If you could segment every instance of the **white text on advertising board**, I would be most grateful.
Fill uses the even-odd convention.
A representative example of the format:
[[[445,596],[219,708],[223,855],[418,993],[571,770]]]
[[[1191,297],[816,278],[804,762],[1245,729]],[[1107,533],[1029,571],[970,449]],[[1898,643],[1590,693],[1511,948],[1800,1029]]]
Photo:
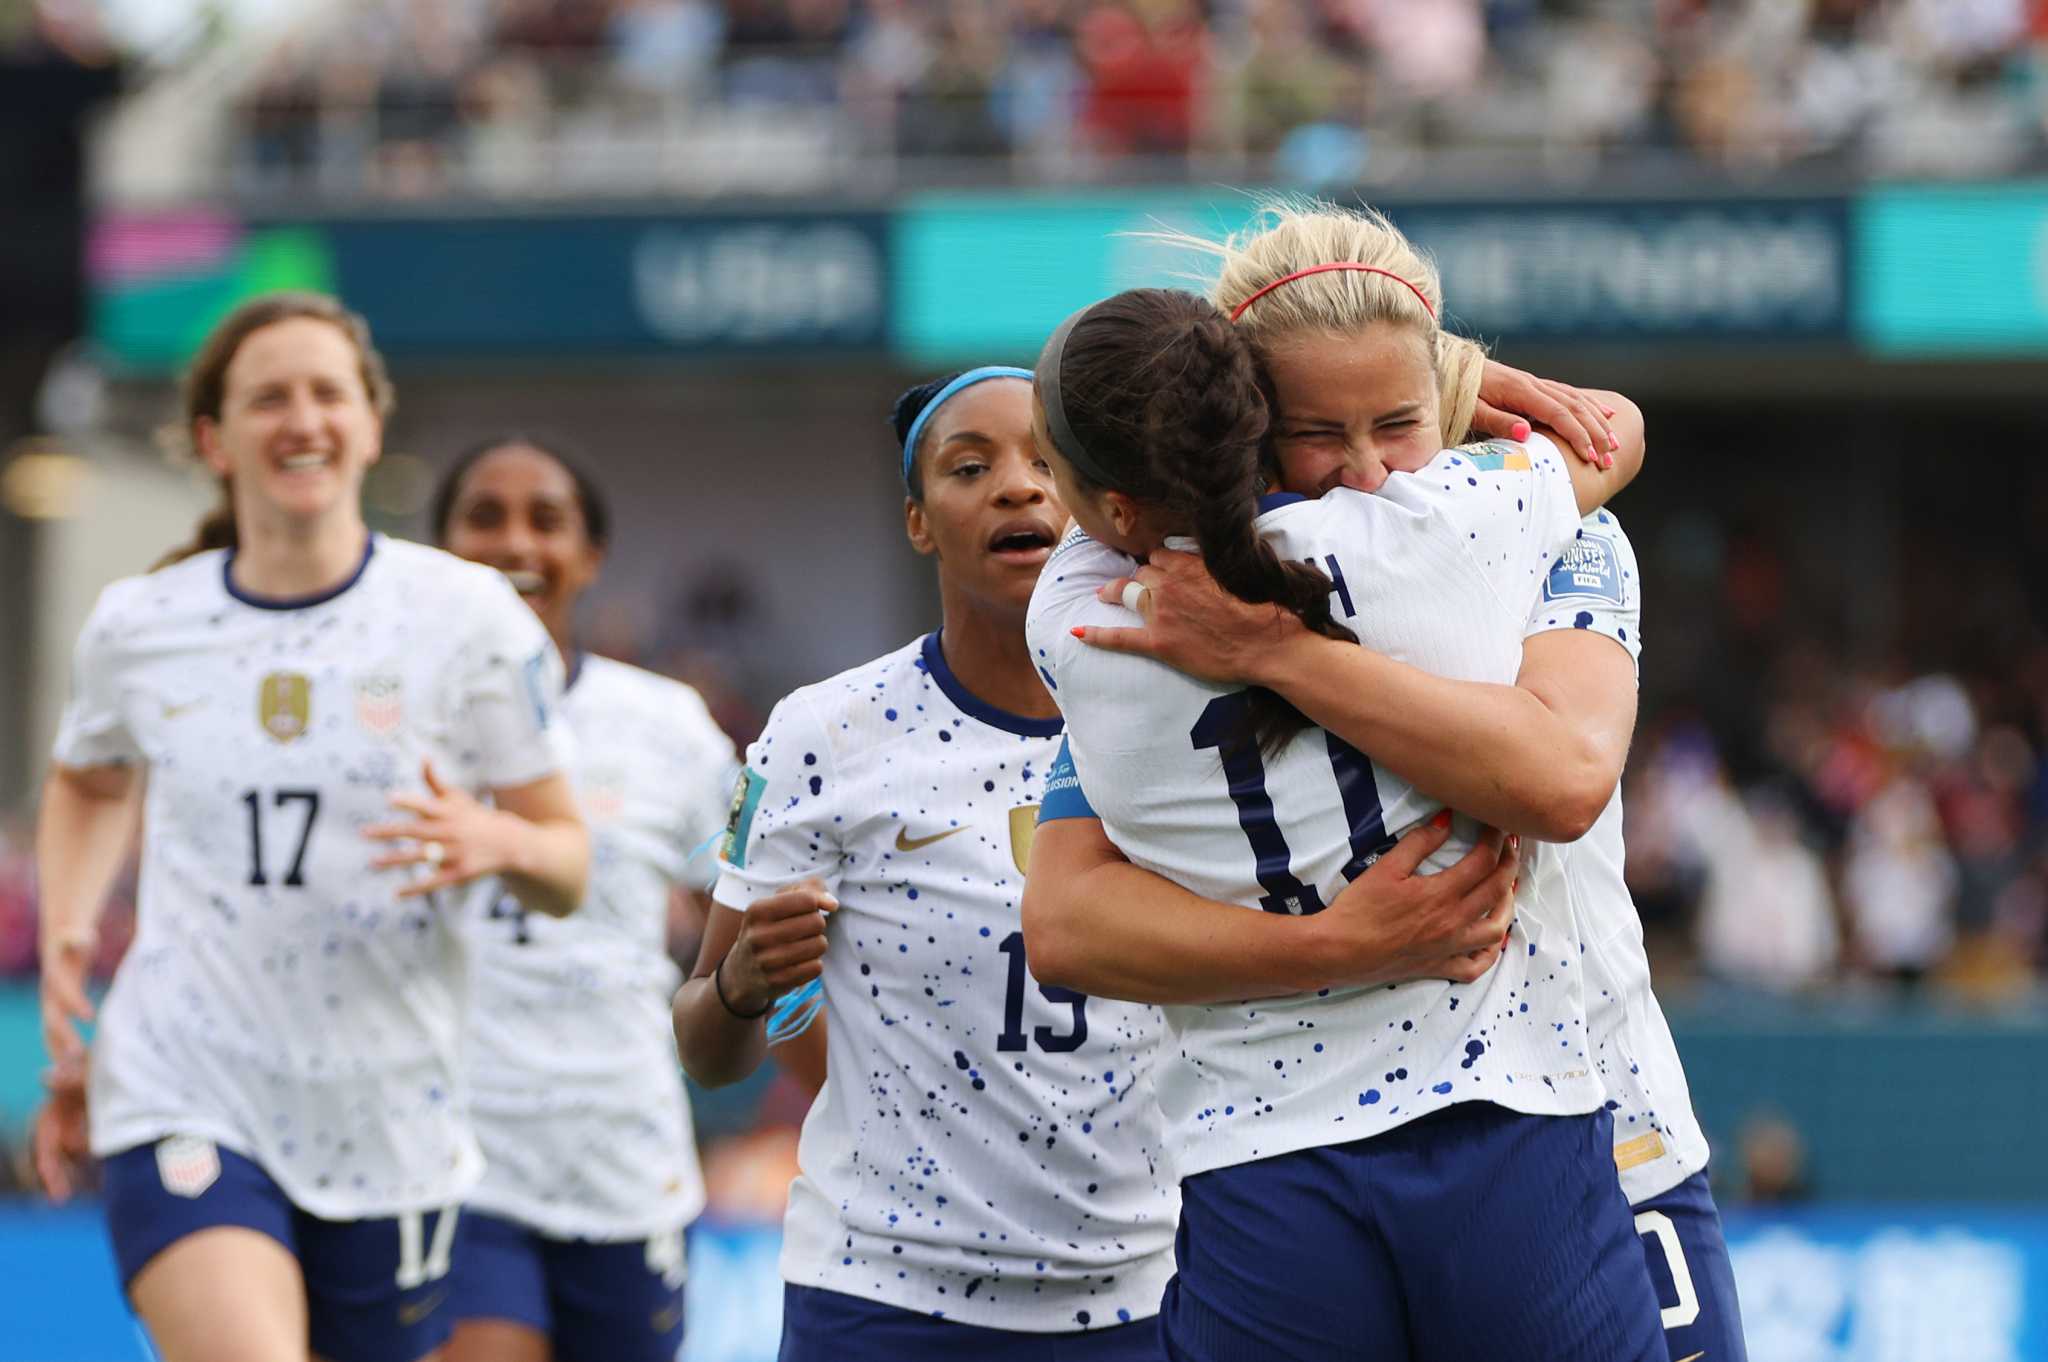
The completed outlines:
[[[677,345],[736,344],[804,346],[870,340],[878,334],[884,284],[879,246],[870,236],[840,222],[792,226],[768,224],[649,229],[641,235],[632,252],[635,301],[646,326],[656,335]]]
[[[1554,333],[1747,333],[1826,330],[1840,325],[1844,314],[1842,235],[1833,222],[1816,214],[1767,217],[1700,210],[1660,216],[1527,211],[1450,216],[1418,215],[1411,226],[1450,280],[1450,310],[1464,321],[1484,330]]]

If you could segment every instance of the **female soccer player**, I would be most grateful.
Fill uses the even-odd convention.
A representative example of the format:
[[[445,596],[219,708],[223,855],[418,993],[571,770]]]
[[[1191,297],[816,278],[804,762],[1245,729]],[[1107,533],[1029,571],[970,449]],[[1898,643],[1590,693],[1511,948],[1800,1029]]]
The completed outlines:
[[[92,1148],[103,1158],[110,1233],[129,1298],[168,1362],[315,1357],[347,1362],[432,1356],[450,1327],[443,1303],[462,1199],[482,1163],[459,1099],[461,957],[449,888],[492,875],[535,912],[565,914],[583,897],[589,854],[551,724],[561,668],[543,629],[497,572],[367,532],[358,502],[363,476],[377,458],[392,391],[362,321],[325,296],[277,293],[238,307],[209,336],[185,377],[186,429],[227,496],[201,533],[211,548],[105,590],[82,634],[39,827],[45,1042],[60,1063],[79,1056],[84,967],[101,902],[124,851],[133,799],[147,786],[138,932],[104,1003],[91,1074]]]
[[[1219,590],[1194,556],[1164,551],[1136,573],[1147,631],[1090,631],[1097,646],[1129,647],[1214,681],[1268,687],[1408,781],[1513,830],[1575,844],[1560,850],[1566,888],[1586,939],[1587,1001],[1592,1055],[1615,1117],[1615,1158],[1660,1298],[1670,1356],[1742,1358],[1745,1354],[1733,1273],[1705,1170],[1708,1154],[1673,1040],[1652,990],[1639,921],[1624,881],[1619,777],[1634,724],[1640,637],[1640,579],[1632,548],[1614,513],[1596,509],[1548,572],[1528,620],[1521,671],[1513,688],[1458,683],[1307,633],[1270,608],[1252,608]],[[1367,353],[1332,336],[1368,339],[1374,331],[1363,293],[1347,287],[1349,270],[1315,269],[1326,261],[1371,262],[1400,244],[1384,222],[1369,214],[1319,208],[1278,212],[1267,228],[1216,248],[1225,263],[1211,297],[1249,340],[1278,396],[1276,458],[1287,490],[1312,494],[1334,484],[1376,490],[1392,471],[1416,471],[1431,455],[1411,442],[1384,438]],[[1464,438],[1472,375],[1445,397],[1446,443]],[[1609,393],[1622,432],[1637,439],[1641,420],[1625,400]],[[1126,586],[1119,580],[1104,595],[1117,600]]]
[[[1517,673],[1523,626],[1545,572],[1588,510],[1634,473],[1639,447],[1608,470],[1567,462],[1548,446],[1444,456],[1369,498],[1345,489],[1258,509],[1267,410],[1249,347],[1224,314],[1192,295],[1139,289],[1085,309],[1054,335],[1038,368],[1040,445],[1081,528],[1053,556],[1033,604],[1029,633],[1060,695],[1073,763],[1056,771],[1026,919],[1054,978],[1096,977],[1118,995],[1163,1000],[1182,1060],[1161,1065],[1160,1095],[1185,1199],[1176,1278],[1161,1319],[1169,1355],[1206,1358],[1383,1356],[1644,1358],[1660,1352],[1656,1307],[1610,1162],[1611,1126],[1588,1054],[1576,923],[1545,855],[1530,857],[1504,966],[1469,984],[1427,982],[1236,1004],[1258,983],[1213,951],[1208,923],[1231,902],[1308,917],[1435,804],[1271,693],[1199,681],[1141,657],[1086,648],[1073,634],[1131,617],[1096,594],[1175,535],[1192,535],[1215,579],[1243,600],[1280,603],[1309,629],[1460,680],[1507,682]],[[1436,279],[1414,257],[1347,281],[1380,295],[1374,362],[1350,375],[1370,387],[1376,439],[1430,445],[1438,431]],[[1062,812],[1094,815],[1131,863],[1177,882],[1193,906],[1100,893],[1111,877],[1075,868],[1057,830]],[[1075,928],[1073,906],[1087,893],[1098,921]],[[1491,1310],[1475,1313],[1469,1298],[1481,1283]]]
[[[938,562],[943,627],[924,639],[784,699],[752,749],[734,801],[713,914],[694,976],[676,998],[677,1043],[693,1077],[717,1085],[750,1073],[766,1049],[761,1016],[779,994],[821,976],[828,1009],[829,1078],[806,1120],[785,1238],[784,1358],[1157,1358],[1155,1315],[1170,1268],[1175,1201],[1151,1090],[1158,1012],[1036,984],[1024,953],[1017,904],[1046,771],[1058,750],[1062,725],[1022,631],[1030,592],[1065,516],[1031,439],[1029,371],[985,368],[910,390],[896,407],[911,545]],[[1491,933],[1498,940],[1508,899],[1487,852],[1436,882],[1404,873],[1445,835],[1425,829],[1326,915],[1352,929],[1351,960],[1294,963],[1348,980],[1355,960],[1381,950],[1387,920],[1410,932],[1417,968],[1455,953],[1412,924],[1500,914]]]
[[[570,665],[560,715],[571,739],[571,776],[594,843],[590,889],[578,912],[562,921],[536,916],[494,884],[477,885],[469,918],[473,965],[466,1069],[473,1121],[486,1158],[485,1178],[466,1198],[464,1251],[453,1272],[453,1362],[671,1362],[683,1335],[684,1226],[703,1208],[704,1189],[666,1008],[679,980],[665,949],[669,895],[680,885],[709,883],[691,875],[691,856],[722,826],[736,753],[694,689],[577,648],[571,627],[577,601],[599,574],[609,542],[609,508],[593,479],[555,449],[522,435],[488,439],[455,461],[432,500],[432,523],[444,548],[502,571],[539,618]]]

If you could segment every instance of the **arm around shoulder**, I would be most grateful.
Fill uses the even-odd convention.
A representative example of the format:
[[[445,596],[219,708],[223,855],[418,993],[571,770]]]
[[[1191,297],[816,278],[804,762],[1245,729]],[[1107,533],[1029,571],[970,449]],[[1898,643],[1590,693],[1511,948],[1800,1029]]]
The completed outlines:
[[[1632,482],[1641,471],[1646,453],[1645,421],[1641,409],[1630,399],[1616,392],[1593,390],[1587,394],[1614,410],[1608,424],[1618,443],[1606,467],[1597,466],[1567,453],[1565,458],[1581,516],[1604,505]]]

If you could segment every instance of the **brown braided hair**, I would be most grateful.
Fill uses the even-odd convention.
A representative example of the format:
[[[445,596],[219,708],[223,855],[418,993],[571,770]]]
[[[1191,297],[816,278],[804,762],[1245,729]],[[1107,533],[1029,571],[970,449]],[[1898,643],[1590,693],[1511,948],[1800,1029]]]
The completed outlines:
[[[1264,451],[1271,405],[1247,340],[1211,302],[1186,291],[1146,288],[1126,291],[1097,304],[1074,324],[1061,355],[1060,395],[1072,433],[1117,491],[1163,510],[1169,522],[1190,525],[1207,568],[1225,590],[1247,602],[1279,604],[1321,635],[1356,643],[1356,636],[1331,616],[1331,579],[1312,565],[1282,560],[1256,529],[1257,500],[1270,478]],[[1241,741],[1251,741],[1270,753],[1309,725],[1309,721],[1274,692],[1254,688]],[[1095,482],[1076,469],[1085,487]]]

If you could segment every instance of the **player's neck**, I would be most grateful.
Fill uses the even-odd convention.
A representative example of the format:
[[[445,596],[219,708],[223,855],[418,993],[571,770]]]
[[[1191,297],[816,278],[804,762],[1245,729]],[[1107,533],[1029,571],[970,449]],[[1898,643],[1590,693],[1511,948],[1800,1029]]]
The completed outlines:
[[[946,600],[941,645],[946,662],[958,682],[974,697],[996,708],[1024,718],[1046,719],[1059,717],[1059,711],[1032,664],[1022,614],[987,611],[958,600]]]
[[[232,582],[239,590],[262,598],[283,599],[318,595],[343,585],[361,564],[369,532],[359,516],[331,516],[312,523],[273,520],[253,515],[238,526],[238,543],[231,569]]]

